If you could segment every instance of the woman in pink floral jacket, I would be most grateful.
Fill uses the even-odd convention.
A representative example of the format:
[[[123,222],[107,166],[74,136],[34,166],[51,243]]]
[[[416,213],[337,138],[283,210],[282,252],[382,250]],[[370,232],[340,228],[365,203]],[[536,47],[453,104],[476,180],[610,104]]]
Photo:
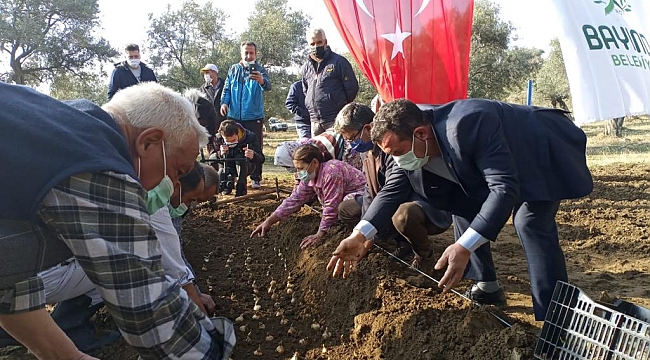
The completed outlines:
[[[337,160],[324,161],[321,150],[314,145],[306,144],[297,148],[293,154],[293,163],[301,182],[293,191],[289,198],[285,199],[281,205],[261,224],[252,232],[251,236],[265,236],[273,224],[286,219],[316,195],[323,208],[323,212],[319,228],[317,233],[304,238],[301,243],[301,248],[319,243],[327,232],[338,220],[338,207],[341,202],[348,199],[363,195],[365,184],[365,178],[362,172],[348,164]]]

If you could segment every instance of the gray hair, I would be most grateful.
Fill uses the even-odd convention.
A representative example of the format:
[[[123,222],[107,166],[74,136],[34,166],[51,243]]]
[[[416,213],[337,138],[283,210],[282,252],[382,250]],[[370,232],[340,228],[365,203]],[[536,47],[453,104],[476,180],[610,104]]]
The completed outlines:
[[[326,36],[325,31],[321,28],[312,28],[308,30],[306,34],[307,39],[311,39],[315,37],[320,35],[323,39],[327,39]]]
[[[371,123],[375,114],[368,106],[360,103],[353,102],[344,106],[336,116],[334,127],[334,131],[338,133],[355,131],[359,131],[364,126]]]
[[[207,189],[215,185],[219,185],[220,180],[219,173],[212,166],[204,164],[201,164],[202,167],[204,172],[204,188]]]
[[[201,148],[207,144],[208,134],[204,127],[199,124],[195,111],[194,105],[180,94],[155,82],[145,82],[118,91],[112,99],[101,108],[113,115],[117,122],[127,123],[136,128],[143,130],[149,128],[156,127],[163,130],[166,142],[166,147],[170,153],[181,147],[183,143],[192,134],[196,134],[199,141],[197,145]]]
[[[187,99],[188,99],[193,106],[195,115],[198,118],[200,118],[198,107],[198,102],[199,98],[202,98],[206,100],[209,100],[205,94],[201,90],[193,88],[189,88],[191,89],[185,89],[183,93],[181,94]]]

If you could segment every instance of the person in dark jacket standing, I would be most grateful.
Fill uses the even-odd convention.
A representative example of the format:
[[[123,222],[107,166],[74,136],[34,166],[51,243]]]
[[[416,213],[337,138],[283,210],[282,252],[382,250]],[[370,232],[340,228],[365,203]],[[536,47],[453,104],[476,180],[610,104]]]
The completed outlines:
[[[115,64],[115,68],[112,73],[107,94],[108,100],[110,101],[117,91],[142,82],[157,82],[157,79],[152,69],[146,66],[140,59],[140,50],[138,44],[130,44],[125,47],[125,52],[126,60]]]
[[[286,99],[285,106],[290,112],[294,114],[294,121],[299,139],[307,138],[311,138],[311,127],[309,111],[307,109],[305,105],[305,95],[303,91],[302,82],[300,81],[295,81],[291,86]]]
[[[327,40],[323,29],[314,29],[307,32],[307,41],[310,47],[310,54],[302,69],[302,82],[306,106],[310,114],[312,136],[320,134],[333,126],[337,114],[346,104],[354,101],[359,89],[359,85],[351,65],[347,59],[340,55],[333,52],[327,44]]]
[[[435,207],[452,212],[456,242],[448,247],[437,262],[435,269],[447,268],[439,284],[447,293],[464,277],[478,281],[467,293],[471,297],[497,291],[499,287],[489,248],[490,241],[494,241],[510,216],[527,258],[535,319],[544,320],[557,281],[567,281],[566,263],[560,244],[555,218],[561,200],[587,196],[593,189],[593,180],[586,163],[586,135],[560,110],[516,105],[481,99],[472,99],[455,101],[424,111],[404,98],[383,105],[374,119],[371,138],[382,150],[391,156],[399,171],[392,170],[386,182],[394,185],[382,188],[351,235],[342,241],[328,265],[336,274],[342,269],[346,276],[371,245],[368,240],[387,223],[410,191],[417,193]],[[443,193],[441,186],[448,188]]]
[[[225,81],[224,79],[219,77],[219,68],[214,64],[206,64],[200,71],[204,78],[204,82],[200,88],[200,89],[212,103],[217,114],[217,118],[216,129],[218,129],[221,123],[226,117],[220,113],[221,101],[221,97]],[[211,135],[215,135],[212,132]]]

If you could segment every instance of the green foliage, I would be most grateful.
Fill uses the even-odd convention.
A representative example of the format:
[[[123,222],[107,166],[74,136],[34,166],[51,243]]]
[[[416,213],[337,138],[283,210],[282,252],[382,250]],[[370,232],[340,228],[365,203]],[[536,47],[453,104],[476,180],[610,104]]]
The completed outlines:
[[[268,70],[269,76],[272,82],[272,90],[269,92],[265,92],[265,118],[275,117],[289,119],[294,116],[285,107],[286,98],[291,84],[296,81],[296,75],[288,72],[284,69],[275,67]]]
[[[248,18],[249,27],[241,36],[241,41],[252,41],[256,43],[260,62],[266,66],[275,66],[284,67],[301,65],[305,60],[307,52],[306,32],[311,19],[301,11],[291,11],[287,5],[287,0],[258,0],[255,5],[255,10]]]
[[[106,101],[106,94],[109,86],[106,82],[96,80],[106,75],[91,74],[85,73],[77,75],[70,73],[62,73],[56,75],[53,79],[50,89],[50,96],[60,100],[83,99],[89,100],[99,105],[103,105]]]
[[[96,60],[107,61],[118,54],[103,37],[97,38],[91,35],[99,27],[97,0],[3,0],[0,4],[0,50],[8,58],[11,69],[11,79],[18,84],[38,84],[51,78],[58,72],[62,71],[76,73]]]
[[[252,41],[256,43],[258,54],[258,62],[266,68],[272,83],[272,90],[265,93],[265,117],[291,118],[292,114],[286,109],[285,104],[290,85],[298,79],[297,75],[291,73],[287,67],[299,67],[306,60],[307,46],[305,36],[310,20],[305,14],[299,11],[291,11],[287,5],[287,0],[257,0],[255,10],[248,18],[248,28],[240,37],[241,41]],[[240,46],[236,46],[237,52]]]
[[[167,72],[159,74],[159,81],[163,84],[179,91],[188,88],[198,87],[204,82],[199,70],[207,63],[214,63],[220,68],[220,76],[224,77],[227,72],[228,67],[239,59],[239,48],[235,40],[226,33],[225,28],[226,14],[209,1],[202,6],[193,1],[184,1],[179,10],[174,10],[168,5],[167,11],[156,18],[149,14],[150,26],[148,32],[148,48],[151,53],[151,65],[157,69],[164,68]]]
[[[568,80],[559,41],[558,39],[551,40],[551,51],[537,75],[535,87],[535,98],[539,99],[544,105],[549,105],[555,108],[561,108],[566,110],[570,110],[570,92]]]
[[[541,56],[543,51],[539,49],[529,48],[507,48],[513,35],[514,28],[512,24],[501,19],[499,6],[492,3],[487,0],[476,0],[475,5],[471,43],[468,96],[472,98],[485,98],[501,100],[505,99],[510,92],[520,92],[525,86],[526,80],[532,77],[540,68],[543,61]]]
[[[358,65],[350,53],[342,54],[351,64],[358,81],[359,85],[359,91],[356,98],[355,97],[355,102],[361,103],[370,106],[371,100],[377,93],[375,88],[363,73]]]

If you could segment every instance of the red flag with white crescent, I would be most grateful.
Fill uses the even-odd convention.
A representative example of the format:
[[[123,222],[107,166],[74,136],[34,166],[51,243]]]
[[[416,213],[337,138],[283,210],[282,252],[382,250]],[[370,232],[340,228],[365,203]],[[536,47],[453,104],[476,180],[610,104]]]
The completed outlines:
[[[333,19],[342,37],[355,60],[365,75],[376,88],[384,101],[390,101],[397,98],[406,98],[418,104],[440,104],[453,100],[466,98],[467,94],[469,58],[474,0],[324,0]]]

